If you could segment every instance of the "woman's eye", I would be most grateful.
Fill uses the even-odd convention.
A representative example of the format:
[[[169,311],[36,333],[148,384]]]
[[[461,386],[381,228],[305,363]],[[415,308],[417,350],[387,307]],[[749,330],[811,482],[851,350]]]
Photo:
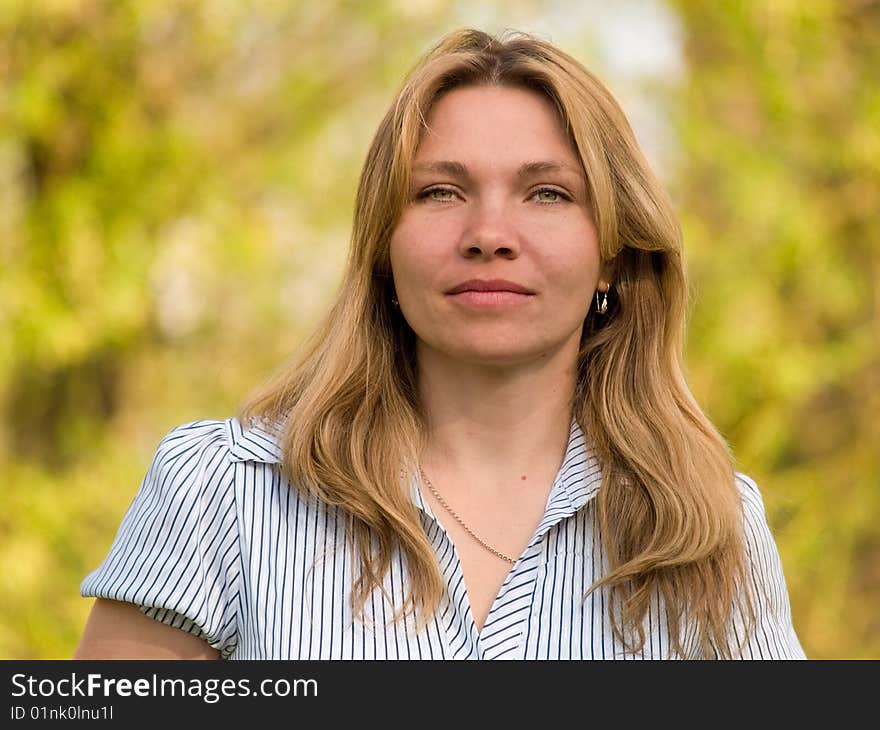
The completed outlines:
[[[420,200],[431,200],[439,202],[452,202],[456,196],[456,191],[446,188],[429,188],[420,192],[417,197]],[[559,190],[551,188],[543,188],[536,191],[533,195],[540,203],[548,204],[566,201],[572,199],[567,195]]]
[[[536,191],[535,195],[538,197],[538,201],[544,203],[554,203],[569,199],[567,195],[556,189],[545,188]]]
[[[451,190],[443,188],[430,188],[421,192],[418,197],[421,199],[428,199],[442,202],[451,201],[454,197],[455,193]]]

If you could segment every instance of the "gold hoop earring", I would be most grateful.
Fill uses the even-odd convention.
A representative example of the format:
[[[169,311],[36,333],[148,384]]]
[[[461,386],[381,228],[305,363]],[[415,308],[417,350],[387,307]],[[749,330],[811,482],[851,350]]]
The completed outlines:
[[[603,314],[607,311],[608,297],[607,299],[608,289],[603,294],[603,299],[600,305],[599,296],[599,292],[597,289],[596,294],[596,309],[599,314]]]

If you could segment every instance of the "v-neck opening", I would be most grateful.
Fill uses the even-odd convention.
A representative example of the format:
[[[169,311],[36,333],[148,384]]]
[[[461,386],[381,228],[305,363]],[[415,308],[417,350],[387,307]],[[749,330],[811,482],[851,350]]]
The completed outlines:
[[[465,580],[459,551],[446,528],[422,494],[417,472],[411,477],[410,488],[413,501],[426,519],[423,523],[436,554],[447,555],[441,567],[446,583],[445,599],[450,603],[442,614],[442,621],[451,654],[458,658],[496,659],[503,658],[524,658],[526,648],[527,626],[532,617],[533,599],[543,567],[545,548],[543,538],[552,528],[581,509],[598,491],[602,479],[597,457],[586,445],[584,434],[573,418],[568,447],[549,491],[543,514],[532,536],[502,581],[481,627],[477,628],[471,594]],[[463,632],[467,639],[460,641]],[[427,531],[432,524],[435,529]]]

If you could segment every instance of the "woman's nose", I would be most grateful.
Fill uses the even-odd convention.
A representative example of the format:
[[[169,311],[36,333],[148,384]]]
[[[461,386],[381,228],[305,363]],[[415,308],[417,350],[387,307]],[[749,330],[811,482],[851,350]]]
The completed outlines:
[[[510,257],[518,255],[520,247],[519,240],[512,213],[501,200],[487,200],[474,203],[461,237],[460,250],[463,256],[490,258],[494,256],[503,256]]]

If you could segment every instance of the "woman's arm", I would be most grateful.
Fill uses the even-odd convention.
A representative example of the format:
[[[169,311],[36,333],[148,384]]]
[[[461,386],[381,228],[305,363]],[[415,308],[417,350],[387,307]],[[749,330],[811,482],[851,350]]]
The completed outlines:
[[[219,652],[204,641],[182,630],[168,626],[143,614],[137,606],[133,604],[99,598],[94,603],[78,646],[72,659],[219,659]]]

